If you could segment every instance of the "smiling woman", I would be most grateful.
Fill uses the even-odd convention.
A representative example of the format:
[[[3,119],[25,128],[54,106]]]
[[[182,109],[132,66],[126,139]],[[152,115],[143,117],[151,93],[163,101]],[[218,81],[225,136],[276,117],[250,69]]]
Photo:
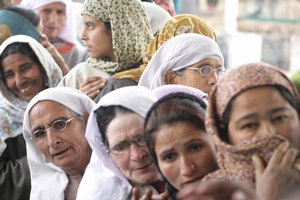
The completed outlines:
[[[56,86],[62,77],[62,74],[60,69],[46,49],[34,39],[28,36],[17,35],[9,38],[2,43],[0,49],[0,89],[1,93],[0,104],[0,161],[1,169],[0,188],[4,190],[0,195],[0,199],[29,199],[30,187],[30,183],[24,138],[22,137],[23,116],[28,103],[35,95],[46,88]],[[13,180],[10,178],[17,174]]]

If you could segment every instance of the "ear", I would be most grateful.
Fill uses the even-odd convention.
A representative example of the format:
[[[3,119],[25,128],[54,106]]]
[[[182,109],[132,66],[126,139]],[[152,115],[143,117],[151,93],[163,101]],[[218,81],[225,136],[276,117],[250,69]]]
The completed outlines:
[[[176,78],[177,76],[175,72],[171,70],[170,70],[166,72],[165,75],[165,80],[166,84],[175,84],[177,83]]]

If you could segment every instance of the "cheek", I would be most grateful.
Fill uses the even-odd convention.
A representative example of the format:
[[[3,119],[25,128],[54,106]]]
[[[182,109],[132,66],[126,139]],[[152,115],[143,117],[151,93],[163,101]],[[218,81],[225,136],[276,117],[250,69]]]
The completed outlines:
[[[159,167],[162,174],[169,182],[175,185],[174,183],[176,179],[177,178],[179,173],[178,170],[179,172],[177,165],[173,163],[172,164],[160,163],[160,160],[159,162]]]
[[[290,141],[293,146],[299,149],[300,149],[300,123],[298,122],[292,122],[284,128],[282,129],[281,134],[284,137]]]
[[[218,168],[216,160],[210,148],[211,147],[207,147],[202,154],[203,155],[197,156],[198,157],[193,160],[198,160],[198,162],[197,164],[199,169],[204,170],[207,174],[214,171]],[[199,159],[199,158],[203,158],[204,159]]]

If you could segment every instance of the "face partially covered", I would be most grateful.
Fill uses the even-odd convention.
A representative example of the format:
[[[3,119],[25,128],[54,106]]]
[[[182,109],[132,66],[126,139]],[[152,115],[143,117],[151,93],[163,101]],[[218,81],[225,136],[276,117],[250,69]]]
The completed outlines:
[[[44,75],[41,70],[38,63],[37,63],[32,60],[27,56],[20,53],[13,53],[5,57],[2,62],[2,69],[5,81],[6,81],[7,88],[22,99],[26,101],[30,101],[35,95],[47,87],[45,85]]]
[[[300,126],[299,117],[296,110],[280,93],[276,88],[268,86],[264,86],[247,90],[236,97],[233,102],[232,105],[228,128],[229,136],[229,140],[232,145],[237,145],[246,140],[256,137],[268,135],[275,135],[277,134],[282,136],[289,140],[294,147],[300,150]]]
[[[214,157],[212,145],[205,131],[198,128],[186,122],[177,122],[173,124],[162,126],[155,134],[154,148],[160,170],[163,176],[178,190],[202,180],[203,177],[212,172],[218,169],[218,167]]]
[[[118,114],[110,123],[107,128],[106,132],[106,136],[109,144],[109,148],[112,158],[121,171],[131,182],[141,184],[147,184],[152,183],[158,180],[158,173],[156,168],[150,155],[143,136],[144,132],[143,124],[144,120],[142,117],[135,113]]]
[[[86,119],[82,116],[76,114],[64,106],[54,101],[47,100],[45,101],[41,101],[32,107],[29,117],[32,134],[38,130],[47,130],[42,134],[35,134],[35,138],[33,140],[37,147],[43,154],[47,161],[51,162],[57,166],[62,168],[68,175],[77,174],[83,174],[91,156],[91,149],[86,139],[85,140]],[[64,121],[68,123],[57,123],[58,120]]]

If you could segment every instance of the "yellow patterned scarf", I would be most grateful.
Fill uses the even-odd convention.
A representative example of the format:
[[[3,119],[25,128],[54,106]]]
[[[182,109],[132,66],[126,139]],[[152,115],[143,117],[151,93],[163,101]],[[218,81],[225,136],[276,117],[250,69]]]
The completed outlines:
[[[106,72],[113,74],[127,69],[131,66],[141,61],[144,49],[151,39],[152,38],[150,25],[147,19],[145,11],[140,1],[136,0],[84,0],[82,15],[89,15],[94,17],[98,20],[105,22],[110,22],[111,26],[113,51],[116,57],[116,62],[105,61],[100,58],[96,59],[89,57],[87,61],[89,64]]]
[[[177,35],[185,33],[197,33],[211,38],[216,41],[216,37],[214,32],[210,26],[209,26],[202,20],[200,18],[193,15],[186,14],[182,14],[176,16],[169,20],[161,31],[157,33],[155,37],[150,43],[147,48],[143,60],[144,64],[139,67],[140,68],[128,70],[114,75],[117,79],[124,78],[128,78],[137,81],[139,80],[141,75],[146,67],[148,63],[154,54],[163,43]]]

